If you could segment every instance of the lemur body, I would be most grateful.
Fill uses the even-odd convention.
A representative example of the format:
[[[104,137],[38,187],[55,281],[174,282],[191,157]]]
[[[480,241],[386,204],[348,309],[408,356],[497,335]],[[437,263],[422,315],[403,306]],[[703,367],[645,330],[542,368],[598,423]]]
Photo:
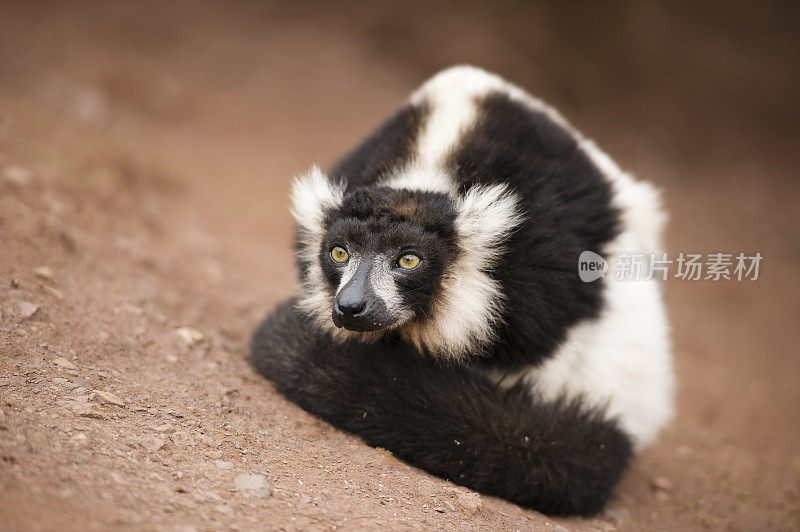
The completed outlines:
[[[600,510],[634,451],[650,442],[671,416],[673,383],[666,316],[657,281],[617,281],[613,275],[591,283],[579,280],[578,257],[585,249],[599,253],[613,263],[618,254],[658,252],[663,218],[656,190],[624,173],[590,141],[571,128],[556,111],[499,78],[473,67],[456,67],[438,74],[413,94],[410,102],[326,175],[314,168],[295,183],[293,196],[301,295],[267,317],[251,344],[253,363],[280,391],[307,410],[420,467],[459,483],[545,512],[589,514]]]

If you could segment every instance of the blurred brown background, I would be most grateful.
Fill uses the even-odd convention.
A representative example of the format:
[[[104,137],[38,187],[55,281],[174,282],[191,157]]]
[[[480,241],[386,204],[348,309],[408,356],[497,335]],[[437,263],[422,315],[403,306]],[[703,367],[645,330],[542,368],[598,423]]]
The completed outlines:
[[[551,530],[555,522],[572,529],[667,528],[797,529],[800,525],[800,351],[800,227],[798,220],[800,113],[800,8],[793,2],[183,2],[2,2],[0,6],[0,389],[6,420],[0,416],[0,487],[10,504],[0,504],[0,517],[15,526],[250,527],[494,527]],[[485,501],[473,512],[454,503],[455,513],[432,511],[444,499],[435,480],[320,424],[279,399],[243,362],[248,333],[265,311],[294,291],[286,194],[290,177],[315,162],[329,165],[404,101],[408,93],[438,69],[467,62],[498,73],[549,102],[630,171],[661,186],[671,218],[667,241],[669,252],[761,252],[761,276],[757,282],[668,282],[665,288],[673,327],[679,390],[677,419],[626,477],[608,513],[595,520],[554,521],[496,501]],[[267,477],[276,494],[264,501],[236,498],[228,471],[212,467],[220,458]],[[125,398],[126,408],[86,417],[74,405],[82,400],[54,379],[62,377],[86,390],[109,388]],[[209,436],[215,444],[186,446],[163,434],[166,445],[153,451],[130,442],[167,423],[194,442]],[[205,334],[201,347],[176,343],[174,328],[189,324]],[[316,458],[354,457],[321,475]],[[79,368],[61,377],[52,362],[59,355]],[[378,487],[373,478],[384,474],[397,480]],[[190,409],[181,419],[167,414],[172,408]],[[303,442],[285,456],[287,443]]]

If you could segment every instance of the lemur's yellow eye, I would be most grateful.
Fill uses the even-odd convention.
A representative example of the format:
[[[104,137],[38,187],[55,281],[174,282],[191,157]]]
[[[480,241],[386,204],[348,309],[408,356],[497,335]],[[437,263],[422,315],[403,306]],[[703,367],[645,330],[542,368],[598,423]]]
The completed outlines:
[[[411,254],[406,254],[399,259],[398,263],[401,268],[410,270],[416,268],[420,262],[420,258],[418,256]]]
[[[341,247],[337,246],[332,249],[330,253],[332,258],[334,262],[339,263],[343,263],[348,261],[349,255],[347,251]]]

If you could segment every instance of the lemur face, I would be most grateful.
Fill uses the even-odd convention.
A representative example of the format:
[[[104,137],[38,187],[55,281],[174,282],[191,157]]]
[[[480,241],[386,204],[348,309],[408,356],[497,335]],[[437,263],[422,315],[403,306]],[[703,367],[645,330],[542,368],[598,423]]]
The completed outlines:
[[[330,179],[316,167],[294,181],[292,192],[292,212],[298,224],[296,246],[299,274],[302,290],[297,305],[312,318],[316,326],[330,333],[334,340],[358,339],[369,342],[379,339],[385,331],[392,330],[417,349],[444,359],[457,360],[478,352],[493,339],[495,325],[501,321],[504,301],[500,283],[490,275],[503,254],[505,242],[523,220],[517,195],[504,184],[472,186],[459,194],[456,186],[424,189],[399,181],[347,190],[346,183]]]
[[[331,295],[330,314],[334,326],[357,332],[377,331],[401,326],[429,315],[448,264],[452,264],[458,251],[454,226],[455,208],[451,199],[446,194],[379,187],[366,187],[351,191],[343,197],[341,205],[327,212],[324,225],[328,227],[319,250],[318,261]]]

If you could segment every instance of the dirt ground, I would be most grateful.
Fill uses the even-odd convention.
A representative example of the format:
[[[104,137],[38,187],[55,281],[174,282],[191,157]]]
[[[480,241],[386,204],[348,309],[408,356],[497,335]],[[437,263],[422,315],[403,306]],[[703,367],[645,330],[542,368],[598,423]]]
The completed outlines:
[[[800,529],[800,333],[800,244],[798,167],[800,52],[798,8],[791,4],[628,4],[406,3],[46,3],[0,2],[0,530],[402,529],[573,530]],[[499,72],[547,99],[630,170],[662,186],[672,219],[667,241],[670,252],[759,252],[765,257],[756,282],[669,281],[665,287],[673,328],[679,390],[677,418],[629,470],[605,513],[593,519],[555,519],[474,493],[422,472],[309,416],[277,395],[245,362],[248,336],[267,310],[295,291],[287,194],[289,179],[315,161],[328,165],[398,106],[412,89],[439,68],[465,61]]]

